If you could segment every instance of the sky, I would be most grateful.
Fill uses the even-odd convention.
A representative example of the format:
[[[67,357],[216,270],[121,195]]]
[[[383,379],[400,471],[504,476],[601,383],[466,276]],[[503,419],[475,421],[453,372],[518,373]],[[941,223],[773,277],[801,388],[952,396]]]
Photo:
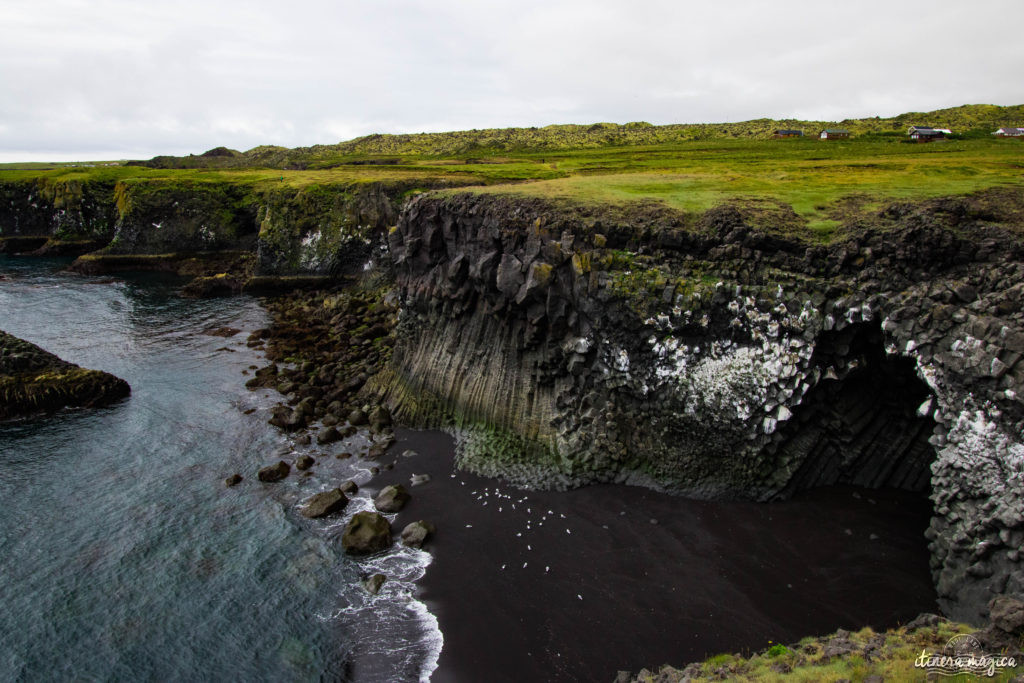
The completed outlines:
[[[0,162],[148,158],[158,154],[199,153],[220,145],[242,150],[269,143],[288,147],[334,143],[370,133],[408,133],[564,123],[648,121],[655,124],[740,121],[763,117],[829,120],[930,110],[969,103],[1024,104],[1024,0],[933,0],[929,2],[764,0],[542,0],[361,0],[245,0],[0,0]]]

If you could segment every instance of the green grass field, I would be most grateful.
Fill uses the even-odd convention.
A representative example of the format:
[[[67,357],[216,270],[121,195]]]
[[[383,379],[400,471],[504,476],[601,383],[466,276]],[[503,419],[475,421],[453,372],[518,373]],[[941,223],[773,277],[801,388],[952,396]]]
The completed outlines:
[[[815,234],[826,235],[836,226],[844,205],[870,209],[889,201],[965,194],[997,186],[1024,186],[1024,139],[995,139],[987,132],[993,121],[969,119],[969,115],[1022,114],[1024,107],[994,108],[976,105],[943,112],[850,122],[849,129],[866,131],[845,141],[821,141],[812,136],[775,141],[764,136],[777,122],[762,120],[745,124],[724,124],[717,139],[676,138],[715,127],[651,126],[644,124],[576,126],[460,132],[412,136],[370,136],[338,145],[296,149],[258,148],[245,153],[228,151],[209,157],[158,158],[150,166],[199,166],[192,168],[62,165],[0,165],[0,181],[56,182],[105,180],[126,183],[231,183],[254,189],[273,187],[305,188],[320,185],[399,181],[410,187],[436,188],[448,185],[476,192],[536,197],[592,204],[655,202],[687,212],[698,212],[731,200],[771,201],[790,206]],[[905,133],[892,129],[910,120],[944,120],[962,121],[964,133],[955,139],[925,144],[907,143]],[[260,164],[284,161],[299,168],[269,168]]]

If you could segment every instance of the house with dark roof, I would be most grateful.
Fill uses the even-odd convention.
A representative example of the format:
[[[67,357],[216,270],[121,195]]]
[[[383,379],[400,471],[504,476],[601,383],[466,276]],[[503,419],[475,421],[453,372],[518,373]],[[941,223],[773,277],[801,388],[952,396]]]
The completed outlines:
[[[992,134],[998,137],[1024,137],[1024,128],[1016,127],[1002,127]]]
[[[839,129],[827,129],[822,131],[819,136],[819,139],[824,140],[845,139],[850,137],[850,131]]]
[[[802,130],[792,129],[780,129],[774,131],[773,138],[779,139],[784,138],[799,137],[803,137],[804,134]]]
[[[929,142],[934,140],[943,139],[947,135],[953,134],[950,129],[942,129],[920,126],[911,126],[908,130],[908,136],[913,140],[920,142]]]

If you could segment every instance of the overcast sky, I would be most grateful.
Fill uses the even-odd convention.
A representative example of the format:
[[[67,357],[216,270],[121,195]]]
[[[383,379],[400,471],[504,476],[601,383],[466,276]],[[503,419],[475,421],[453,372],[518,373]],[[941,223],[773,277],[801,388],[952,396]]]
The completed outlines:
[[[738,121],[765,116],[829,120],[927,110],[969,103],[1024,104],[1024,0],[932,0],[928,2],[797,0],[585,0],[371,0],[244,0],[0,0],[0,161],[146,158],[159,154],[199,153],[220,144],[242,150],[262,144],[294,146],[337,142],[373,132],[419,132],[494,127],[646,120],[653,123]]]

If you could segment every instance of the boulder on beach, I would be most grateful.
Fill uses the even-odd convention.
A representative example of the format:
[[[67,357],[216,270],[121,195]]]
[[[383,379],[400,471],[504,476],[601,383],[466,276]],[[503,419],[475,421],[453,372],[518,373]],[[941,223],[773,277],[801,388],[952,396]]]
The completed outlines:
[[[243,477],[238,473],[234,473],[225,479],[225,483],[226,487],[232,487],[236,485],[242,481]]]
[[[315,464],[316,460],[311,455],[305,454],[296,459],[296,465],[297,469],[302,470],[307,470]]]
[[[436,529],[432,523],[422,520],[408,524],[401,532],[401,540],[402,544],[408,547],[421,548],[423,544],[429,537],[435,533]]]
[[[377,512],[363,511],[355,514],[346,526],[342,536],[342,545],[345,552],[354,555],[363,555],[383,551],[391,545],[391,528],[387,518]]]
[[[317,435],[317,443],[321,445],[329,444],[337,441],[342,438],[340,432],[333,426],[327,426],[319,431]]]
[[[342,510],[347,506],[349,500],[343,491],[339,488],[316,494],[306,501],[305,505],[301,510],[302,515],[309,518],[318,518],[326,516]]]
[[[366,413],[360,409],[356,409],[351,411],[348,417],[349,423],[354,426],[361,426],[367,424],[368,420]]]
[[[343,483],[339,487],[342,492],[348,495],[354,495],[358,490],[358,486],[353,480],[348,480]]]
[[[259,481],[268,483],[279,481],[287,477],[290,472],[290,467],[287,462],[282,460],[275,464],[262,468],[258,472],[258,477]]]
[[[400,484],[384,487],[374,500],[374,504],[378,511],[389,513],[399,512],[411,498],[411,496],[403,485]]]
[[[426,484],[431,480],[430,474],[417,474],[413,473],[410,478],[411,485],[414,487]]]

